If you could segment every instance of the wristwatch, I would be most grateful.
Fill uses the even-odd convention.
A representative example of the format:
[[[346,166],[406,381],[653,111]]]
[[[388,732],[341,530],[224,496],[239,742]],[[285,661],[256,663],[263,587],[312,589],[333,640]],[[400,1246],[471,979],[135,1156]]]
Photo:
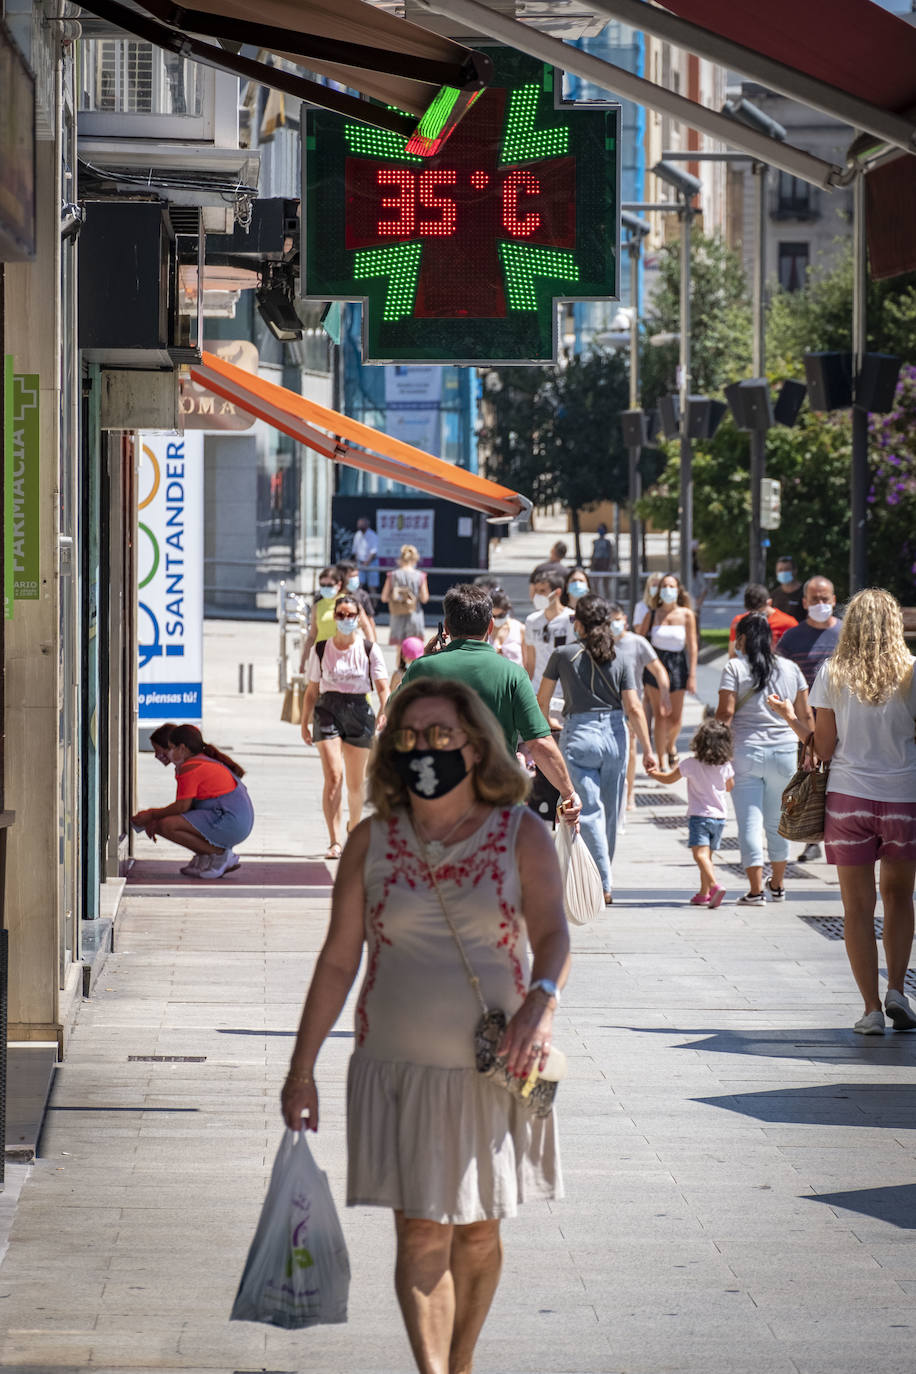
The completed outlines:
[[[540,989],[556,1001],[559,1006],[560,1000],[560,991],[556,982],[543,978],[539,978],[529,984],[528,992]]]

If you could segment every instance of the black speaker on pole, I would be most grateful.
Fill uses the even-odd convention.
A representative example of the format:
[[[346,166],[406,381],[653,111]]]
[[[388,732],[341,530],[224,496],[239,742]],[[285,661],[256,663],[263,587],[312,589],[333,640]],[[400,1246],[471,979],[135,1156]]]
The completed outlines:
[[[679,396],[675,393],[670,393],[660,397],[658,402],[662,431],[667,440],[678,437],[680,420],[680,403]]]
[[[697,395],[690,395],[687,399],[686,433],[689,438],[695,440],[701,440],[707,437],[710,401],[708,397]]]
[[[794,426],[801,407],[807,395],[807,388],[805,383],[789,379],[784,381],[774,407],[774,418],[776,423],[789,427]]]
[[[852,354],[835,352],[806,353],[804,357],[809,403],[814,411],[827,411],[849,408],[852,404]]]
[[[766,432],[773,425],[774,417],[767,378],[754,378],[730,385],[725,388],[726,397],[737,427],[746,431]]]
[[[856,383],[855,394],[855,405],[871,413],[880,414],[887,413],[893,409],[896,389],[902,359],[896,356],[874,353],[865,353],[861,371]]]
[[[662,430],[662,425],[660,412],[657,407],[648,412],[647,418],[647,443],[651,445],[655,443],[659,436]]]
[[[727,403],[713,399],[712,398],[709,402],[709,411],[706,438],[711,439],[717,431],[728,409]]]
[[[628,410],[619,413],[620,422],[625,446],[629,448],[640,448],[648,443],[648,417],[644,411],[640,409]]]

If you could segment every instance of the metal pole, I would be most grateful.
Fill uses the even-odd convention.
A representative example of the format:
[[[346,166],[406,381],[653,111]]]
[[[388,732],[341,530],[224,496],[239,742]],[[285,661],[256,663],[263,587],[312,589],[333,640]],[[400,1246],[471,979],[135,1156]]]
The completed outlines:
[[[850,486],[850,538],[849,589],[851,595],[866,586],[868,579],[867,550],[867,495],[870,483],[868,444],[868,412],[855,404],[852,410],[852,456]],[[867,318],[866,313],[867,265],[865,180],[863,172],[858,171],[853,186],[853,243],[854,259],[852,335],[854,385],[858,385],[867,346]]]
[[[688,199],[684,196],[680,215],[681,223],[680,337],[679,375],[678,379],[681,416],[680,423],[679,552],[680,582],[689,590],[692,582],[693,490],[692,457],[692,445],[687,432],[687,415],[690,374],[690,242],[693,213]]]
[[[753,322],[752,365],[754,377],[762,377],[765,372],[765,288],[766,282],[767,178],[768,168],[764,163],[754,163],[752,170],[754,181],[755,231],[753,292]],[[751,513],[749,543],[749,582],[764,583],[766,576],[766,563],[761,524],[761,483],[766,474],[766,434],[761,431],[752,431],[750,435],[750,485]]]
[[[636,504],[641,498],[641,478],[639,467],[641,447],[632,445],[628,450],[628,500],[629,538],[629,615],[631,623],[639,595],[639,582],[641,535],[641,524],[636,513]],[[641,247],[641,237],[637,233],[628,243],[630,262],[630,294],[631,316],[629,352],[629,409],[634,410],[639,408],[639,271]]]

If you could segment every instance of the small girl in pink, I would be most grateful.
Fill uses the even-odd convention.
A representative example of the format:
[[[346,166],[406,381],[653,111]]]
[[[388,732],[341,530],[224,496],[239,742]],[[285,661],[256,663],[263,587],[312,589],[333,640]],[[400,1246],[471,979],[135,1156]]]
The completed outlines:
[[[681,761],[678,766],[667,772],[647,770],[656,782],[672,784],[683,778],[687,781],[689,830],[688,842],[700,873],[700,890],[690,900],[690,905],[717,908],[725,896],[725,889],[717,884],[712,855],[720,845],[726,817],[726,796],[734,787],[733,742],[729,726],[710,717],[700,725],[691,742],[692,756]]]

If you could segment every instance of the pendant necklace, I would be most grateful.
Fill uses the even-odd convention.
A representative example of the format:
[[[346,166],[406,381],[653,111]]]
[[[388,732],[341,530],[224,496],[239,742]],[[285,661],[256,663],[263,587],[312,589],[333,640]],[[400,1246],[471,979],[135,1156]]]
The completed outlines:
[[[470,807],[459,818],[442,837],[434,840],[427,839],[419,822],[416,818],[412,816],[412,823],[417,834],[423,845],[427,855],[435,861],[440,859],[449,839],[471,815],[477,804],[476,797]]]

